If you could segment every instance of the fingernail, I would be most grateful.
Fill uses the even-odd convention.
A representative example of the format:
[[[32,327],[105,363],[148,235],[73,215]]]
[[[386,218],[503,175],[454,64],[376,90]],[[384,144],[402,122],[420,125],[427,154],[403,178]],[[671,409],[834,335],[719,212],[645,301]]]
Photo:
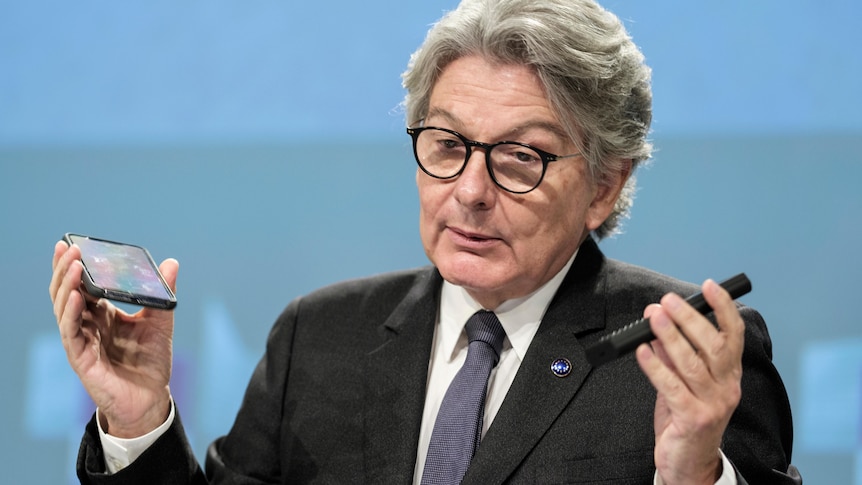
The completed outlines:
[[[652,351],[647,344],[644,343],[639,346],[637,350],[637,353],[639,353],[642,359],[646,360],[650,360],[653,356],[653,352]]]
[[[667,307],[672,310],[676,310],[676,309],[680,308],[682,300],[678,295],[671,293],[666,296],[665,301],[663,301],[663,305]]]
[[[710,294],[715,295],[717,295],[719,291],[719,285],[713,280],[708,278],[706,286],[706,291],[710,292]]]

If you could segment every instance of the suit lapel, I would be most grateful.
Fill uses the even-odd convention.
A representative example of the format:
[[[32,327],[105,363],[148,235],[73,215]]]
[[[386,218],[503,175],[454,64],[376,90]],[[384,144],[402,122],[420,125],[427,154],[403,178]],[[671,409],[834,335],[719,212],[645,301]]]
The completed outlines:
[[[605,328],[605,308],[601,288],[604,283],[602,272],[604,258],[591,238],[581,246],[577,258],[553,300],[529,348],[507,395],[499,411],[475,455],[463,483],[502,483],[515,470],[573,398],[592,369],[586,358],[583,347],[576,336],[586,331]],[[550,370],[551,363],[559,358],[567,358],[572,364],[572,372],[565,378],[556,377]]]
[[[366,483],[409,483],[413,477],[425,392],[434,328],[437,317],[442,279],[435,269],[429,269],[419,277],[411,290],[380,328],[384,343],[367,356],[365,373],[367,384],[365,410],[365,447]]]

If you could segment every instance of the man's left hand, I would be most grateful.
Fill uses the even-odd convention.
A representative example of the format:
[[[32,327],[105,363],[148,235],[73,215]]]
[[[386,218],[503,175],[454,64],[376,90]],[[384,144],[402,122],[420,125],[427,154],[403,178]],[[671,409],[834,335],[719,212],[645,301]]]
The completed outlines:
[[[637,361],[657,391],[654,421],[655,433],[655,461],[657,472],[665,484],[713,484],[722,474],[722,464],[719,450],[723,434],[741,397],[742,357],[745,325],[734,302],[725,290],[712,280],[708,280],[702,285],[703,295],[714,312],[718,328],[676,294],[666,294],[661,301],[661,305],[649,305],[643,314],[650,319],[650,326],[657,339],[650,344],[642,344],[637,350]]]

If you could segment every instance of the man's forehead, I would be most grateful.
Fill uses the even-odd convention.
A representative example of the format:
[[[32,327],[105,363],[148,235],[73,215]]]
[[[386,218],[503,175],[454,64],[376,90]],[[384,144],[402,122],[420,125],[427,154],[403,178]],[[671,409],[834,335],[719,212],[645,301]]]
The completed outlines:
[[[504,134],[514,136],[520,135],[531,132],[540,131],[547,132],[561,139],[566,140],[568,136],[562,126],[557,122],[539,118],[527,118],[512,120],[512,123],[505,128]],[[437,106],[431,105],[426,117],[422,122],[423,126],[433,125],[442,121],[448,123],[457,130],[463,130],[469,128],[477,128],[467,121],[463,120],[454,113]]]

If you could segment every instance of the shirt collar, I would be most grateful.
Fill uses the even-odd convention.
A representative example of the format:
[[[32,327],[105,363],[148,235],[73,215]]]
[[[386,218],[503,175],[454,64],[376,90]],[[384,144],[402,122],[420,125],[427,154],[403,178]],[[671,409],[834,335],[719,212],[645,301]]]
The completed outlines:
[[[494,311],[506,333],[503,349],[512,348],[521,361],[525,354],[551,301],[569,270],[577,254],[577,249],[570,259],[556,275],[534,292],[524,297],[505,301]],[[444,281],[441,296],[440,319],[437,337],[442,356],[449,360],[455,358],[460,341],[466,342],[465,324],[471,315],[484,308],[471,297],[465,289]]]

